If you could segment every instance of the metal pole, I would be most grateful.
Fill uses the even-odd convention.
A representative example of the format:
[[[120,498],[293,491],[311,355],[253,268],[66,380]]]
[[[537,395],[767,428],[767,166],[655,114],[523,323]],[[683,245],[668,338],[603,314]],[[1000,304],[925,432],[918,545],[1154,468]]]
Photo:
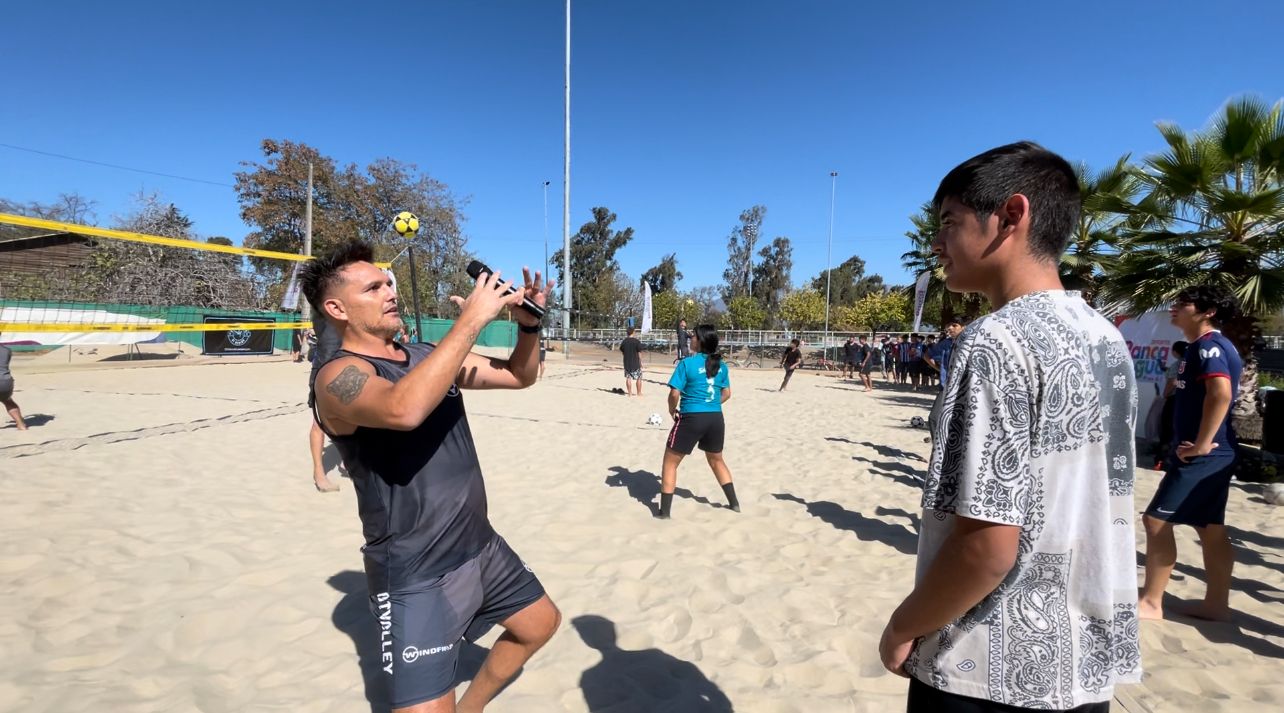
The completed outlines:
[[[571,15],[571,0],[566,0],[565,11],[565,72],[564,95],[564,184],[563,207],[563,272],[564,304],[563,325],[564,357],[569,359],[569,345],[568,338],[571,323],[570,314],[573,305],[572,298],[572,286],[570,232],[570,149],[571,145],[570,112],[571,108],[570,99]]]
[[[423,334],[420,316],[419,293],[417,282],[416,269],[414,257],[413,247],[408,248],[408,256],[411,276],[412,298],[416,331],[415,342],[423,342]]]
[[[544,242],[544,269],[543,276],[546,281],[549,277],[548,228],[548,188],[551,181],[543,181],[543,188],[544,210],[544,228],[543,232]]]
[[[831,171],[831,199],[829,223],[829,234],[827,244],[827,253],[825,318],[824,343],[822,350],[826,360],[829,335],[830,301],[832,277],[832,239],[834,216],[834,204],[836,189],[836,178],[839,172]]]
[[[312,210],[313,188],[313,164],[308,162],[308,177],[305,218],[304,255],[312,256]],[[305,298],[301,311],[302,321],[311,321],[311,307]]]

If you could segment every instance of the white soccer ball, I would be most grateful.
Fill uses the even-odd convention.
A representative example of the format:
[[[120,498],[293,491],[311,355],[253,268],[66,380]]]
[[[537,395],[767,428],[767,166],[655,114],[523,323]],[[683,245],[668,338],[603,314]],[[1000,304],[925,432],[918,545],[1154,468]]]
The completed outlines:
[[[648,417],[647,422],[648,425],[656,426],[661,425],[662,421],[661,415],[657,413],[653,413]]]
[[[1284,482],[1270,483],[1263,489],[1263,497],[1268,503],[1276,505],[1284,505]]]

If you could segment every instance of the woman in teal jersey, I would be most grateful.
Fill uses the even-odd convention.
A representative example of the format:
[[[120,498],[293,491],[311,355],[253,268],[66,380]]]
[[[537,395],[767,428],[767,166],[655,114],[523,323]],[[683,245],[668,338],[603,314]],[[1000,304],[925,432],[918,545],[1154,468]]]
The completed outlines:
[[[725,434],[722,406],[731,396],[728,369],[718,351],[719,340],[715,326],[699,324],[691,338],[693,355],[679,361],[670,380],[669,408],[674,424],[668,437],[663,461],[660,507],[656,517],[669,520],[678,464],[698,446],[705,453],[707,461],[727,498],[730,509],[740,512],[730,471],[722,456]]]

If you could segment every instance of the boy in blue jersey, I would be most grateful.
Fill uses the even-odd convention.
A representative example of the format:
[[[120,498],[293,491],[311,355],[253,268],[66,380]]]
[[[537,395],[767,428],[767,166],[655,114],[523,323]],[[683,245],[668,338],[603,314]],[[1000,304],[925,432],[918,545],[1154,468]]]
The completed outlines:
[[[1182,330],[1189,343],[1176,380],[1172,439],[1175,445],[1167,456],[1165,475],[1143,517],[1147,536],[1145,582],[1139,596],[1139,616],[1144,619],[1163,619],[1162,597],[1176,560],[1176,546],[1172,526],[1180,524],[1195,526],[1202,546],[1207,586],[1204,601],[1181,613],[1198,618],[1220,621],[1230,620],[1229,595],[1234,553],[1223,522],[1236,458],[1236,439],[1231,422],[1231,407],[1237,394],[1243,365],[1237,349],[1218,329],[1239,312],[1233,294],[1219,286],[1197,286],[1180,291],[1170,312],[1173,324]]]
[[[670,390],[668,405],[674,424],[668,437],[662,467],[661,500],[656,517],[669,520],[678,464],[698,446],[705,452],[708,463],[727,498],[730,509],[740,511],[730,471],[722,456],[725,437],[725,427],[721,405],[731,398],[728,369],[718,352],[719,337],[713,325],[699,325],[691,339],[696,353],[679,361],[668,383]]]

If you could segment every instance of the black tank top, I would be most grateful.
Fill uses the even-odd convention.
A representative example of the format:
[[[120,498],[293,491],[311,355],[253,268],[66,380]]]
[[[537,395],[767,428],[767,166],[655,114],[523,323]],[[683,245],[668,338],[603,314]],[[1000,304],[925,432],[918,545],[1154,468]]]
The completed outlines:
[[[354,484],[366,544],[362,549],[371,594],[394,591],[424,582],[452,570],[479,554],[495,533],[487,518],[487,503],[483,480],[460,389],[453,385],[440,404],[416,429],[405,431],[360,427],[350,435],[331,435]],[[401,362],[338,350],[333,358],[356,356],[371,364],[380,377],[396,383],[434,350],[431,344],[397,345],[409,358]]]

